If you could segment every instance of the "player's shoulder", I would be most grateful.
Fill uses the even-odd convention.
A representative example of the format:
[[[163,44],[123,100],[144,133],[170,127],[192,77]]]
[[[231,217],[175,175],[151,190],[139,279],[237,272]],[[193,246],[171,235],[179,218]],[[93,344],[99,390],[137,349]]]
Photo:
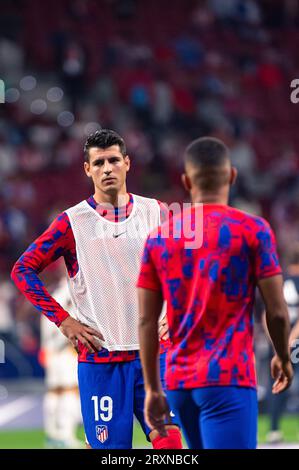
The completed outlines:
[[[269,229],[270,225],[268,221],[264,218],[258,215],[253,214],[237,208],[233,207],[229,207],[228,209],[230,217],[232,217],[238,220],[243,224],[246,225],[250,225],[253,229],[254,227],[258,230],[262,230]]]
[[[72,206],[65,210],[70,222],[70,224],[74,229],[74,226],[79,224],[80,225],[82,221],[89,221],[94,220],[94,218],[96,214],[96,206],[93,206],[90,202],[90,198],[87,200],[85,199],[78,203]]]
[[[156,220],[157,217],[157,222],[158,224],[158,219],[160,216],[160,207],[158,202],[156,199],[132,194],[134,207],[133,210],[134,212],[146,214],[152,219]]]
[[[64,212],[59,213],[54,218],[51,223],[48,230],[56,231],[60,231],[62,232],[70,226],[70,224],[68,215],[66,211],[62,211]]]
[[[54,243],[58,243],[65,242],[69,237],[72,231],[69,218],[66,212],[64,211],[56,216],[45,231],[36,241],[37,244],[43,244],[46,236],[47,242],[50,240]]]
[[[80,211],[85,209],[88,208],[88,204],[86,200],[83,200],[78,203],[66,209],[65,210],[66,215],[72,214],[72,213]]]
[[[138,195],[134,194],[132,194],[133,200],[138,202],[139,203],[148,204],[152,204],[159,205],[159,201],[157,199],[143,196]]]
[[[69,218],[67,213],[66,210],[60,213],[55,217],[54,221],[60,222],[64,222],[69,223]]]

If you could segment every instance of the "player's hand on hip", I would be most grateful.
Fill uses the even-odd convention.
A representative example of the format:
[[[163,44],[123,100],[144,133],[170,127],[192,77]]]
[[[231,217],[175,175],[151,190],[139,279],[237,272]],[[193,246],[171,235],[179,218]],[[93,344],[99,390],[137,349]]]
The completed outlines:
[[[78,352],[78,341],[87,348],[90,353],[98,352],[102,348],[96,338],[102,340],[104,339],[101,333],[88,326],[81,323],[75,319],[69,316],[61,323],[60,328],[61,332],[70,340],[77,352]]]
[[[167,340],[169,337],[169,328],[166,314],[164,317],[159,320],[158,329],[159,336],[159,340]]]
[[[276,355],[271,359],[271,373],[272,377],[275,381],[272,387],[272,394],[278,394],[282,392],[287,389],[291,385],[293,377],[293,368],[290,359],[283,361]]]
[[[167,402],[166,397],[163,392],[159,392],[147,391],[145,401],[144,413],[145,415],[145,420],[148,426],[153,430],[157,430],[160,435],[166,437],[167,433],[165,425],[171,423],[170,410]]]

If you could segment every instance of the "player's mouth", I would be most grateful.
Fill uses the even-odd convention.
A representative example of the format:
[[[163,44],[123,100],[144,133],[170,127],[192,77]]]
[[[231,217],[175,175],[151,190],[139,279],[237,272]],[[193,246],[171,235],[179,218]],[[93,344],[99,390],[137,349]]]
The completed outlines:
[[[118,180],[116,178],[112,177],[106,177],[108,178],[104,178],[102,181],[102,183],[111,184],[109,183],[114,183]]]

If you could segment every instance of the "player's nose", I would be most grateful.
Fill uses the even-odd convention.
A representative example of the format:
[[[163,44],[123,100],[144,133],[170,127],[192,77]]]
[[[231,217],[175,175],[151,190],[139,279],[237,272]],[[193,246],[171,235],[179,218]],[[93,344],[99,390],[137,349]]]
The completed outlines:
[[[112,171],[111,164],[106,160],[104,164],[104,166],[103,170],[106,175],[110,174]]]

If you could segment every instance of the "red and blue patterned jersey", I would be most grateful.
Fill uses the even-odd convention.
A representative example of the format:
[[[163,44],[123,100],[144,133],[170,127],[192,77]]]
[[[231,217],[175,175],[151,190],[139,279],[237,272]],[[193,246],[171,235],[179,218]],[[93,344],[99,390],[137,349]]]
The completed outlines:
[[[273,231],[264,219],[243,212],[225,205],[206,204],[198,208],[193,207],[180,216],[174,218],[169,230],[169,237],[164,236],[163,227],[149,237],[146,243],[138,283],[138,287],[163,291],[164,297],[167,301],[167,312],[171,345],[167,355],[168,364],[166,376],[167,386],[169,390],[194,388],[217,385],[225,386],[230,385],[249,387],[256,387],[256,381],[253,346],[253,307],[255,296],[255,288],[259,279],[281,274]],[[175,235],[175,227],[183,224],[188,218],[191,223],[191,228],[195,226],[195,216],[199,216],[202,209],[202,242],[199,248],[186,248],[187,237]]]
[[[16,263],[12,271],[11,277],[19,289],[34,306],[51,321],[60,326],[61,322],[69,316],[69,315],[55,299],[51,296],[38,276],[45,268],[57,260],[58,258],[63,257],[66,265],[69,277],[74,277],[77,273],[79,268],[76,251],[76,243],[68,216],[65,212],[57,217],[46,231],[34,241]],[[78,346],[79,350],[79,362],[119,362],[133,360],[137,357],[138,351],[114,351],[110,352],[104,348],[97,353],[92,354],[79,342]],[[123,220],[129,216],[133,207],[133,198],[131,194],[127,205],[119,208],[111,208],[97,204],[92,195],[87,201],[92,207],[108,220],[116,222]],[[167,348],[168,341],[161,341],[161,353]],[[167,217],[163,206],[160,202],[161,218]]]

